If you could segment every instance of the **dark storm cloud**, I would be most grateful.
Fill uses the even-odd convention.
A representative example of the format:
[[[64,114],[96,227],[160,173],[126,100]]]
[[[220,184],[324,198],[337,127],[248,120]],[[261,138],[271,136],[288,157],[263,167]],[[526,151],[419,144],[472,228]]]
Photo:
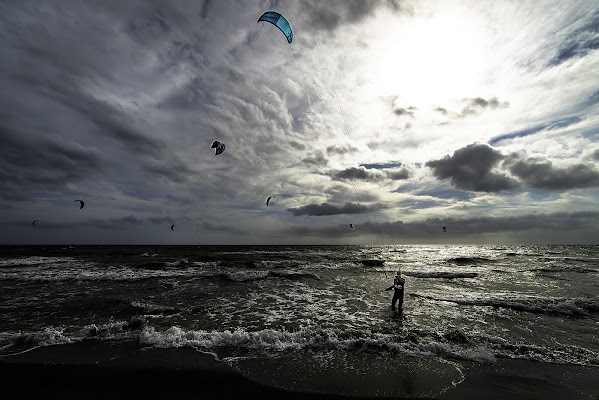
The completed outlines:
[[[157,225],[164,224],[166,229],[170,228],[170,224],[177,222],[186,222],[190,220],[187,218],[158,217],[143,218],[133,215],[125,215],[127,216],[108,218],[96,218],[88,220],[78,221],[46,221],[42,220],[43,224],[36,223],[36,227],[39,225],[47,229],[81,228],[86,228],[93,227],[106,230],[111,230],[128,229],[132,227],[139,227],[150,224]]]
[[[599,49],[599,12],[594,12],[584,23],[584,25],[568,33],[567,36],[559,46],[557,50],[557,54],[548,62],[548,66],[557,66],[568,60],[575,58],[580,58],[595,50]]]
[[[203,233],[203,231],[208,231],[220,233],[226,233],[238,235],[246,235],[249,233],[247,229],[243,229],[239,227],[228,225],[221,223],[214,223],[207,221],[205,221],[200,223],[201,230],[198,234],[200,237]]]
[[[510,189],[529,188],[551,190],[565,190],[579,188],[599,187],[599,171],[595,165],[591,164],[577,163],[564,166],[555,166],[552,161],[537,157],[528,157],[525,151],[505,155],[489,146],[481,144],[472,144],[461,149],[456,150],[452,156],[447,156],[442,159],[427,162],[426,166],[432,169],[434,176],[441,180],[449,179],[454,187],[458,189],[479,192],[497,192]],[[504,169],[505,173],[493,172],[493,167],[500,171]]]
[[[377,181],[382,179],[382,175],[374,172],[370,172],[363,168],[358,168],[353,167],[343,170],[334,172],[332,175],[333,177],[341,179],[354,180],[373,181]]]
[[[525,187],[552,190],[563,190],[579,188],[599,187],[599,171],[594,167],[583,164],[576,164],[565,167],[555,167],[551,161],[537,158],[527,158],[508,163],[510,172],[515,176],[521,179]]]
[[[145,163],[144,172],[156,178],[163,178],[170,182],[185,182],[188,178],[197,173],[198,172],[189,168],[186,164],[179,160],[175,159],[171,159],[166,161],[152,164],[150,163]]]
[[[151,224],[155,225],[159,225],[163,224],[168,227],[175,222],[187,222],[190,220],[185,217],[181,218],[163,217],[157,217],[143,218],[133,215],[125,215],[127,216],[108,218],[95,218],[87,220],[71,221],[59,221],[48,219],[42,219],[36,223],[36,227],[47,229],[82,228],[87,228],[91,227],[108,230],[128,229],[132,227]]]
[[[364,207],[356,203],[346,203],[343,205],[336,205],[324,202],[320,204],[310,204],[295,208],[289,208],[285,210],[296,216],[326,216],[344,214],[359,214],[364,212]]]
[[[582,121],[582,118],[578,116],[571,116],[552,121],[529,128],[522,130],[494,137],[488,142],[491,146],[503,140],[528,136],[545,130],[553,130],[570,126]]]
[[[92,220],[91,223],[95,227],[103,229],[124,229],[128,228],[132,226],[139,226],[144,224],[144,220],[138,218],[132,215],[127,216],[115,218]]]
[[[174,223],[175,219],[167,216],[163,216],[165,217],[152,217],[148,218],[148,222],[158,225],[163,224],[170,224]]]
[[[410,171],[406,168],[401,168],[401,169],[389,171],[385,171],[385,173],[388,179],[395,180],[403,180],[407,179],[411,177],[411,175]]]
[[[446,179],[450,179],[451,183],[458,189],[481,192],[496,192],[515,188],[518,186],[516,181],[506,175],[492,172],[493,167],[497,165],[504,157],[501,153],[484,144],[472,144],[463,148],[456,150],[452,156],[445,156],[443,159],[426,162],[426,166],[432,169],[434,176],[441,180]]]
[[[16,160],[14,166],[2,169],[6,172],[19,165],[18,160],[30,160],[27,174],[37,176],[49,186],[84,178],[85,174],[99,167],[98,150],[88,150],[91,145],[108,155],[104,137],[112,138],[126,151],[131,159],[150,175],[182,181],[191,173],[168,149],[168,143],[149,134],[150,128],[138,114],[104,93],[100,94],[94,90],[105,82],[130,87],[130,91],[143,90],[144,73],[134,67],[148,55],[141,43],[158,43],[171,28],[161,12],[147,3],[101,3],[91,7],[78,2],[49,5],[42,3],[30,3],[23,7],[4,6],[0,21],[5,29],[1,42],[0,58],[11,61],[0,65],[5,88],[0,95],[0,105],[6,110],[2,130],[18,136],[23,130],[23,121],[34,120],[48,132],[24,132],[29,138],[28,146],[11,141],[11,156],[2,158]],[[43,134],[49,137],[49,132],[63,137],[63,141],[38,138]],[[80,144],[80,148],[64,148],[75,140]],[[180,43],[170,46],[175,52],[187,44]],[[23,174],[10,173],[23,180]],[[174,56],[175,62],[187,62]],[[176,12],[167,10],[166,14],[171,16]],[[138,41],[137,47],[133,46],[131,40]],[[69,168],[76,162],[79,168]]]
[[[390,224],[392,232],[397,235],[427,236],[433,234],[441,234],[443,225],[447,227],[448,234],[470,234],[522,232],[532,230],[543,230],[550,232],[581,230],[596,230],[599,222],[599,212],[591,211],[583,211],[570,213],[562,212],[547,214],[534,214],[498,217],[447,218],[430,218],[425,220],[407,223],[397,221]]]
[[[153,138],[147,135],[131,121],[127,113],[115,104],[110,104],[106,101],[99,100],[78,88],[65,85],[55,91],[49,92],[49,95],[62,102],[64,105],[77,112],[85,119],[93,123],[99,128],[99,132],[109,136],[116,140],[128,151],[138,157],[148,156],[155,157],[160,157],[164,154],[167,144],[163,141],[159,139]]]
[[[379,171],[378,168],[371,172],[364,168],[358,168],[352,167],[344,170],[334,172],[332,175],[335,178],[347,180],[358,180],[375,182],[385,180],[383,179],[398,180],[402,180],[410,178],[410,171],[406,168]]]
[[[211,4],[212,4],[212,0],[204,0],[203,5],[202,3],[201,9],[199,14],[200,18],[205,19],[208,17]]]
[[[95,98],[84,90],[78,85],[63,82],[59,85],[55,82],[47,83],[47,96],[60,102],[66,107],[79,114],[80,118],[95,125],[99,134],[113,138],[130,154],[131,158],[137,160],[141,167],[146,173],[160,177],[165,177],[180,182],[185,181],[193,172],[178,160],[176,156],[169,152],[167,143],[163,140],[151,137],[143,132],[143,127],[137,127],[135,122],[131,118],[128,113],[119,106]],[[46,82],[37,82],[38,89]]]
[[[91,228],[89,227],[112,230],[125,229],[135,226],[142,226],[146,221],[137,217],[132,215],[112,218],[77,220],[78,221],[70,220],[66,220],[40,219],[40,221],[36,223],[36,228],[45,229],[85,228]]]
[[[130,119],[127,113],[118,104],[110,103],[106,100],[99,99],[92,95],[83,82],[92,77],[109,77],[112,67],[101,61],[101,51],[96,54],[91,54],[88,59],[70,57],[70,53],[78,53],[72,49],[65,49],[61,47],[53,46],[43,38],[41,44],[36,41],[44,36],[40,33],[30,33],[23,29],[23,35],[18,40],[15,46],[17,50],[16,56],[24,60],[29,60],[40,65],[36,68],[15,69],[8,72],[19,84],[44,98],[58,102],[77,114],[82,118],[95,124],[102,134],[108,135],[119,141],[129,150],[133,150],[151,155],[157,155],[164,143],[159,140],[151,138],[141,132]]]
[[[2,146],[0,146],[0,197],[9,200],[17,200],[26,198],[28,193],[39,190],[62,191],[66,185],[89,178],[102,172],[103,162],[97,151],[84,148],[76,143],[65,141],[57,141],[52,137],[37,139],[34,146],[26,132],[15,133],[14,129],[7,120],[3,119],[0,122],[0,135],[2,139]]]
[[[375,231],[384,236],[392,236],[397,239],[403,237],[410,239],[430,240],[436,238],[459,237],[465,235],[498,234],[506,234],[523,233],[529,231],[559,232],[586,231],[596,231],[599,224],[599,212],[591,211],[568,213],[564,212],[545,214],[533,214],[499,217],[445,218],[431,218],[409,222],[396,221],[379,225],[366,222],[359,224],[354,223],[354,229],[348,229],[347,224],[341,224],[297,227],[292,230],[294,234],[307,236],[332,237],[349,236],[357,234],[370,235]],[[443,226],[447,227],[447,233],[442,232]]]

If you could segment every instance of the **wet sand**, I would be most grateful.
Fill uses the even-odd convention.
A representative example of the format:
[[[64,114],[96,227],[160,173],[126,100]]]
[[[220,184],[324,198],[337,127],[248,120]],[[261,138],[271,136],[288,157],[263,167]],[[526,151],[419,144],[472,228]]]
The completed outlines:
[[[377,374],[366,373],[358,368],[350,368],[344,372],[340,369],[301,369],[283,368],[291,361],[282,357],[271,362],[247,359],[233,368],[215,360],[212,356],[189,348],[175,349],[142,349],[133,345],[108,345],[104,343],[89,342],[39,348],[22,354],[0,357],[0,373],[2,377],[4,393],[15,393],[17,398],[105,399],[110,398],[183,398],[224,399],[253,396],[263,399],[278,399],[414,398],[463,399],[599,399],[599,368],[538,363],[521,360],[500,360],[496,363],[488,364],[462,362],[458,365],[460,378],[446,370],[440,369],[435,360],[392,360],[402,368],[381,369]],[[350,355],[364,367],[368,355]],[[439,394],[439,387],[448,388]],[[344,356],[346,364],[353,361]]]
[[[136,346],[96,344],[90,342],[39,348],[17,355],[0,358],[0,374],[4,393],[16,393],[14,398],[75,399],[139,398],[191,398],[214,399],[249,398],[272,399],[344,399],[357,397],[339,395],[285,390],[254,382],[228,366],[214,360],[213,356],[187,348],[179,349],[149,349],[140,351]]]

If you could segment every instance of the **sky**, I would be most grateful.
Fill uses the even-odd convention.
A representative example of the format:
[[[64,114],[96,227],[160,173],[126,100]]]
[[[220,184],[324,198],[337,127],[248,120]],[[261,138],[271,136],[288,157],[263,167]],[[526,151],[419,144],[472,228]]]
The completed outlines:
[[[0,244],[360,244],[371,245],[434,244],[599,244],[599,5],[596,1],[332,0],[56,1],[22,1],[0,2]],[[283,13],[294,31],[290,45],[276,26],[256,20],[267,9]],[[225,152],[217,156],[211,146],[214,139],[227,145]]]

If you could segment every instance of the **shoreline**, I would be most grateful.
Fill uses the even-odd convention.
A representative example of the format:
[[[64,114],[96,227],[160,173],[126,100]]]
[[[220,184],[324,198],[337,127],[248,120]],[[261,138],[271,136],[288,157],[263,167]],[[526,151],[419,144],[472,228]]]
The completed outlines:
[[[342,399],[371,398],[468,400],[484,398],[488,400],[523,399],[599,399],[599,368],[540,363],[526,360],[502,359],[495,363],[455,362],[463,379],[452,382],[456,376],[449,367],[444,369],[437,359],[394,358],[395,368],[390,363],[382,364],[372,354],[337,352],[332,355],[352,367],[345,369],[335,368],[336,362],[323,368],[304,362],[314,356],[305,352],[282,355],[270,360],[256,358],[246,359],[232,367],[216,360],[212,355],[189,348],[144,348],[134,344],[86,341],[79,343],[41,347],[22,353],[0,357],[0,373],[3,379],[5,393],[16,393],[18,398],[104,399],[115,395],[119,398],[149,396],[149,398],[187,396],[217,399],[256,395],[263,399]],[[366,364],[373,368],[360,370]],[[351,387],[360,389],[351,394]],[[438,387],[447,387],[439,393]],[[430,391],[422,390],[429,385]]]
[[[149,398],[174,398],[178,396],[207,399],[225,399],[239,397],[279,400],[284,399],[298,400],[313,399],[355,399],[360,397],[321,393],[287,390],[255,382],[223,363],[215,360],[213,356],[190,348],[163,349],[159,348],[141,348],[133,344],[110,344],[94,342],[81,342],[72,344],[41,347],[22,353],[0,357],[0,374],[3,378],[3,392],[16,394],[16,398],[77,399],[105,399],[114,396],[139,398],[145,396]]]

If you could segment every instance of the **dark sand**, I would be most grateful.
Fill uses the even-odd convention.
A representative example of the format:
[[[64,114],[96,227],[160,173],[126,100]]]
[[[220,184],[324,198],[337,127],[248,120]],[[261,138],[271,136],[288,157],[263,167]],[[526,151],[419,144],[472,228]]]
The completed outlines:
[[[364,373],[366,355],[353,354],[345,356],[339,353],[332,356],[344,358],[347,365],[355,361],[357,366],[345,371],[337,370],[306,369],[294,371],[284,367],[290,359],[285,356],[262,365],[266,361],[246,359],[234,369],[214,360],[213,356],[189,348],[175,349],[148,349],[140,350],[139,346],[90,342],[40,348],[17,355],[0,357],[0,371],[3,393],[14,393],[10,398],[75,399],[147,398],[228,399],[232,398],[287,399],[404,398],[420,398],[418,393],[433,393],[432,397],[450,400],[465,399],[578,399],[599,400],[599,368],[567,366],[516,360],[500,360],[494,364],[466,363],[455,364],[460,368],[459,379],[452,372],[452,368],[441,369],[435,360],[394,359],[395,368],[381,368],[380,374]],[[440,387],[449,388],[441,393],[437,392]],[[408,393],[417,393],[412,397]]]
[[[0,357],[0,373],[3,393],[14,393],[10,398],[67,399],[153,398],[219,399],[247,398],[266,399],[345,399],[350,397],[341,395],[291,391],[257,383],[245,377],[233,369],[214,360],[213,356],[187,348],[177,349],[149,349],[140,351],[137,346],[115,345],[90,342],[38,348],[22,354]]]

